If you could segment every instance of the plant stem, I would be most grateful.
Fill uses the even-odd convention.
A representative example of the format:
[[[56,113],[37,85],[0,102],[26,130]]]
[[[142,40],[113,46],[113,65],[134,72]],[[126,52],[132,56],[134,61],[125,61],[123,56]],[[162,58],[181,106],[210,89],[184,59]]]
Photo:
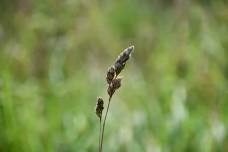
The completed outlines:
[[[100,120],[100,124],[99,127],[100,125],[99,134],[99,152],[101,152],[101,146],[100,141],[101,143],[101,126],[102,128],[101,120],[102,120],[100,116],[99,122]]]
[[[109,99],[107,108],[104,119],[102,130],[102,132],[100,144],[100,149],[101,151],[99,152],[102,152],[103,140],[104,136],[104,132],[106,121],[107,116],[109,109],[110,104],[112,96],[109,96]]]

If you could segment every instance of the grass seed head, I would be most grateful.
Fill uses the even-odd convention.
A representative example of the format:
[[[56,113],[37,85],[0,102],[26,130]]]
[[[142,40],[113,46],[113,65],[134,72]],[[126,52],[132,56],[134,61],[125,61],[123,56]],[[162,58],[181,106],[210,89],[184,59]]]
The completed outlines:
[[[126,48],[117,58],[113,66],[109,67],[108,71],[107,72],[106,80],[108,84],[107,92],[109,96],[108,104],[103,123],[101,128],[102,116],[102,112],[104,108],[103,106],[104,102],[102,98],[99,97],[97,101],[96,112],[97,115],[100,119],[100,134],[101,138],[99,138],[99,152],[102,152],[103,139],[104,135],[104,131],[105,127],[106,119],[109,109],[109,107],[112,97],[116,90],[120,88],[121,87],[121,83],[122,79],[123,78],[117,77],[124,68],[126,63],[129,59],[133,50],[134,50],[134,46],[129,46],[131,47]]]

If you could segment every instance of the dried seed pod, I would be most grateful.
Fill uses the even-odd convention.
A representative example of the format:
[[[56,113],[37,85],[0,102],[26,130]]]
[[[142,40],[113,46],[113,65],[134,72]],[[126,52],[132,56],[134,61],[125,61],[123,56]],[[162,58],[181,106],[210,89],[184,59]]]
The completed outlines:
[[[116,74],[115,69],[114,65],[113,67],[112,65],[110,68],[109,66],[109,70],[108,68],[106,79],[108,84],[110,84],[114,78]]]
[[[121,82],[122,78],[117,78],[112,81],[112,86],[114,90],[116,90],[120,88],[121,86]]]
[[[96,107],[96,114],[101,120],[102,114],[102,110],[103,112],[104,106],[103,107],[104,103],[103,99],[100,97],[98,97]]]

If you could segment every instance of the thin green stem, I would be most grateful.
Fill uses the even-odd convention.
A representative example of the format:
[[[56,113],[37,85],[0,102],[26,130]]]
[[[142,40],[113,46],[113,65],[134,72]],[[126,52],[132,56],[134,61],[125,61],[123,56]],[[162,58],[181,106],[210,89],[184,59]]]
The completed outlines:
[[[107,108],[104,119],[102,130],[102,132],[100,144],[100,149],[101,151],[99,152],[102,152],[103,142],[104,137],[104,133],[106,121],[107,116],[109,109],[110,104],[112,96],[109,96],[109,99]]]
[[[101,152],[101,142],[100,144],[101,140],[101,131],[102,127],[101,120],[102,120],[100,116],[99,121],[100,121],[99,128],[100,126],[99,133],[99,152]]]

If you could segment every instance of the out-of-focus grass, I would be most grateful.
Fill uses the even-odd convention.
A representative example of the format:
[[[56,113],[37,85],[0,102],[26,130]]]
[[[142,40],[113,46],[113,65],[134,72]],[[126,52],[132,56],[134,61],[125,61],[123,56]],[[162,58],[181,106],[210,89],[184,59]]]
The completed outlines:
[[[113,99],[107,125],[104,144],[104,151],[146,151],[165,152],[170,151],[179,152],[188,151],[203,152],[212,151],[221,152],[228,151],[228,94],[227,90],[228,80],[228,4],[224,0],[210,1],[158,1],[138,0],[98,1],[90,0],[78,1],[74,0],[56,1],[2,0],[0,4],[0,119],[0,151],[7,152],[74,151],[97,151],[98,145],[99,124],[94,112],[97,95],[106,96],[105,77],[107,66],[112,64],[115,58],[121,50],[129,45],[134,44],[135,48],[132,58],[123,73],[124,79],[121,91],[117,92]]]

